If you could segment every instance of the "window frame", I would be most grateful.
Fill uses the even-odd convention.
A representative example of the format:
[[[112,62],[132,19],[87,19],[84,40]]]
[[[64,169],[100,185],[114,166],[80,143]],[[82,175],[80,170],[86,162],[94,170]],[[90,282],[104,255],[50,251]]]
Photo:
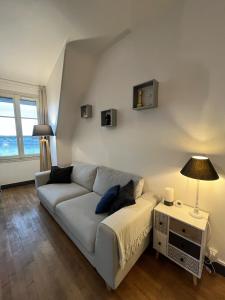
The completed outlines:
[[[20,107],[20,100],[29,100],[34,101],[36,102],[37,112],[37,116],[38,124],[40,124],[40,106],[39,97],[34,95],[30,95],[22,93],[17,93],[7,92],[0,90],[0,97],[4,97],[11,98],[13,99],[14,115],[14,117],[8,117],[10,118],[14,118],[15,120],[16,133],[18,150],[18,155],[6,156],[0,156],[0,162],[8,162],[20,160],[32,160],[39,159],[40,157],[40,153],[38,154],[24,154],[24,147],[22,129],[22,121]]]

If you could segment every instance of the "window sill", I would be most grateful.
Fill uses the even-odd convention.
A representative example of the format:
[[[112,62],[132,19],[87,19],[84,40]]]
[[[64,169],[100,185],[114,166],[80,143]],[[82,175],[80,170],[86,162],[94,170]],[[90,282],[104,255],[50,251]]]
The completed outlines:
[[[0,163],[8,163],[19,162],[26,161],[35,160],[39,160],[40,158],[40,156],[38,155],[35,155],[33,156],[16,157],[1,157],[0,159]]]

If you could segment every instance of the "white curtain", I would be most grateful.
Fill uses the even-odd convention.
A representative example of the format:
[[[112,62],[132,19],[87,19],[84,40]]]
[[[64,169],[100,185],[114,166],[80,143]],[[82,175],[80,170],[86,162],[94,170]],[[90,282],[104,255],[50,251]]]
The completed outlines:
[[[51,168],[51,159],[49,143],[50,143],[49,137],[46,137],[46,139],[41,139],[40,142],[40,170],[43,171],[50,170]],[[41,124],[48,124],[48,119],[47,100],[46,87],[44,86],[39,86],[39,113],[40,111],[39,122]]]
[[[39,86],[39,105],[40,117],[40,121],[39,119],[40,124],[48,124],[48,115],[47,106],[47,102],[46,87],[44,86]]]

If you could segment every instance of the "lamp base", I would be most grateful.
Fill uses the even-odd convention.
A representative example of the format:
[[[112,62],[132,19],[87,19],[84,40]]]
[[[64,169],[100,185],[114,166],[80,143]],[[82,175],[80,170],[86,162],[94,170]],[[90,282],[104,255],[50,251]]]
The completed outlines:
[[[189,214],[194,218],[198,219],[202,219],[203,217],[203,215],[198,211],[196,211],[195,209],[189,212]]]

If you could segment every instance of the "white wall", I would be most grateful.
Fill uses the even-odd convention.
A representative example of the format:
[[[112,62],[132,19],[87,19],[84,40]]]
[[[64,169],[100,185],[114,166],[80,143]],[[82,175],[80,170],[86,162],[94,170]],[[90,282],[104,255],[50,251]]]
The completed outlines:
[[[36,160],[31,160],[23,161],[25,160],[20,161],[8,162],[0,162],[0,185],[9,184],[26,181],[33,180],[34,178],[34,174],[40,170],[40,163],[39,159],[34,159]]]
[[[95,65],[95,56],[89,53],[85,53],[83,45],[86,42],[82,40],[68,43],[66,47],[63,71],[63,76],[62,81],[60,98],[58,119],[57,124],[57,154],[58,163],[62,165],[66,165],[71,163],[72,159],[72,139],[76,122],[78,121],[75,116],[77,107],[79,107],[79,103],[83,100],[85,92],[90,83],[90,79],[93,73]]]
[[[47,90],[48,115],[49,123],[52,127],[54,132],[56,133],[57,123],[58,117],[58,113],[60,98],[61,88],[62,78],[64,59],[65,51],[65,47],[64,47],[61,52],[56,63],[50,76],[48,81],[46,90]],[[52,164],[55,165],[57,164],[57,154],[56,137],[54,136],[55,137],[51,137],[51,152]]]
[[[77,108],[77,125],[74,130],[73,153],[73,160],[78,160],[107,165],[111,167],[139,174],[145,177],[145,190],[151,190],[157,194],[162,194],[165,185],[175,187],[175,197],[189,204],[194,205],[196,182],[179,174],[180,170],[193,153],[202,153],[208,155],[220,173],[220,180],[213,182],[201,182],[200,198],[201,208],[209,211],[212,230],[212,235],[209,243],[219,250],[219,258],[225,260],[224,214],[225,210],[224,194],[225,190],[224,172],[225,168],[225,131],[224,126],[225,104],[224,100],[225,90],[224,80],[225,76],[225,41],[224,36],[225,20],[224,16],[225,2],[208,0],[188,1],[142,1],[145,5],[142,11],[150,11],[152,17],[142,25],[138,22],[133,11],[135,27],[130,35],[115,45],[104,54],[99,62],[95,76],[86,97],[82,103],[93,104],[93,119],[81,119]],[[159,80],[159,108],[143,111],[132,111],[132,86],[152,79]],[[118,126],[114,128],[100,128],[100,111],[109,108],[118,109]],[[151,3],[157,4],[157,17],[152,16]]]
[[[40,170],[40,164],[39,159],[35,159],[23,160],[17,159],[19,160],[14,160],[9,162],[5,161],[0,161],[0,185],[9,184],[13,183],[26,181],[34,179],[34,174]],[[33,85],[16,82],[0,79],[0,94],[2,90],[3,91],[11,93],[15,92],[23,95],[39,97],[39,90],[37,85]]]
[[[76,112],[80,110],[80,103],[85,99],[85,95],[91,81],[99,55],[105,49],[114,42],[126,34],[127,34],[127,31],[123,31],[118,35],[110,35],[106,37],[99,37],[73,41],[66,44],[60,55],[48,82],[47,88],[48,106],[49,120],[55,132],[56,136],[51,139],[51,151],[53,164],[66,165],[72,163],[72,140],[77,121]]]

